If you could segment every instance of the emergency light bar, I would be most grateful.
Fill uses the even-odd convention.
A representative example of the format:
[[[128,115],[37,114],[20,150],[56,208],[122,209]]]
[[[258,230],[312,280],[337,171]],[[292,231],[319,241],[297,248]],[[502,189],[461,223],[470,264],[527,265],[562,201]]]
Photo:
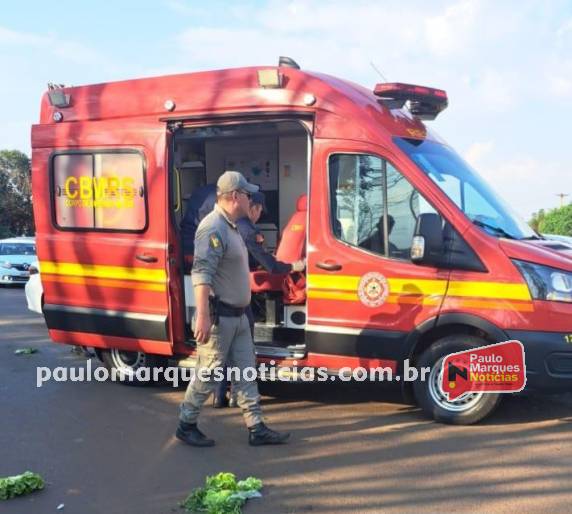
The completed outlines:
[[[446,92],[442,90],[421,86],[412,85],[400,83],[383,83],[375,85],[374,94],[380,98],[380,102],[390,109],[401,109],[407,102],[407,106],[412,115],[422,120],[430,121],[435,119],[439,113],[445,109],[448,105],[448,100]]]

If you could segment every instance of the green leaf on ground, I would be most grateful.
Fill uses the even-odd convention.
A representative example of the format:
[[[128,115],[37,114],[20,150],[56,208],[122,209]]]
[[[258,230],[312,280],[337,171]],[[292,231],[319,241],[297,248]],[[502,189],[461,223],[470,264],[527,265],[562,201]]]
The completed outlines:
[[[45,484],[41,476],[29,471],[27,471],[20,475],[2,478],[0,478],[0,500],[7,500],[19,496],[29,494],[34,491],[43,489]]]
[[[14,351],[14,354],[19,355],[30,355],[38,352],[38,350],[37,348],[33,348],[30,347],[26,348],[21,348]]]
[[[254,477],[248,477],[247,479],[237,482],[234,473],[221,472],[216,475],[206,477],[204,487],[194,489],[180,506],[189,512],[213,514],[241,514],[243,506],[249,498],[261,497],[260,490],[262,487],[262,481]]]

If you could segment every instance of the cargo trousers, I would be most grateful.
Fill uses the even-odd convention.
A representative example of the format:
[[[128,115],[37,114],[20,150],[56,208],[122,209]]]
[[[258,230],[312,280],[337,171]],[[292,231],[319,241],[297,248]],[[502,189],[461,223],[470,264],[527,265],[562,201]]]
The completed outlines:
[[[196,423],[202,406],[219,384],[213,371],[217,368],[225,369],[225,365],[240,369],[240,377],[232,376],[232,386],[236,394],[238,404],[242,411],[247,427],[251,427],[263,421],[260,403],[260,397],[256,380],[247,381],[242,373],[244,369],[250,367],[256,370],[256,360],[250,326],[248,317],[244,314],[239,317],[220,316],[218,324],[212,326],[209,340],[203,344],[197,344],[197,364],[194,375],[188,386],[182,403],[180,407],[180,420],[187,423]],[[252,371],[248,375],[255,375]]]

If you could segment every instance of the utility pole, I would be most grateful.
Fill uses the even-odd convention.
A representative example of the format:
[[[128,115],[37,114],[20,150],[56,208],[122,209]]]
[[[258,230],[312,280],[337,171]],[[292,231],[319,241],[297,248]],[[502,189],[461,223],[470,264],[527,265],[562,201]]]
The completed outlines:
[[[568,196],[569,196],[569,194],[559,193],[560,194],[556,194],[556,196],[560,197],[560,207],[563,207],[564,205],[564,198]]]

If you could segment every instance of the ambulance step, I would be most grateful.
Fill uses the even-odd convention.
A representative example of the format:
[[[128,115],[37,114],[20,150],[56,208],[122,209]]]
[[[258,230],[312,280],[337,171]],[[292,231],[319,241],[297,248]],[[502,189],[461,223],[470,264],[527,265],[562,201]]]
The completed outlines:
[[[285,346],[281,346],[271,342],[268,342],[264,344],[255,344],[255,352],[258,357],[263,357],[282,360],[285,359],[303,359],[306,355],[306,348],[304,344]],[[169,360],[169,365],[179,366],[185,368],[192,368],[196,367],[197,359],[195,355],[191,355],[180,359],[174,358]]]
[[[260,343],[255,343],[255,352],[258,357],[263,357],[277,359],[303,359],[306,355],[306,348],[305,344],[299,344],[284,346],[272,342]]]
[[[271,341],[273,345],[282,346],[305,344],[305,330],[301,329],[286,328],[282,325],[275,325],[260,323],[256,323],[254,329],[254,340],[255,344],[265,344],[265,342]]]

